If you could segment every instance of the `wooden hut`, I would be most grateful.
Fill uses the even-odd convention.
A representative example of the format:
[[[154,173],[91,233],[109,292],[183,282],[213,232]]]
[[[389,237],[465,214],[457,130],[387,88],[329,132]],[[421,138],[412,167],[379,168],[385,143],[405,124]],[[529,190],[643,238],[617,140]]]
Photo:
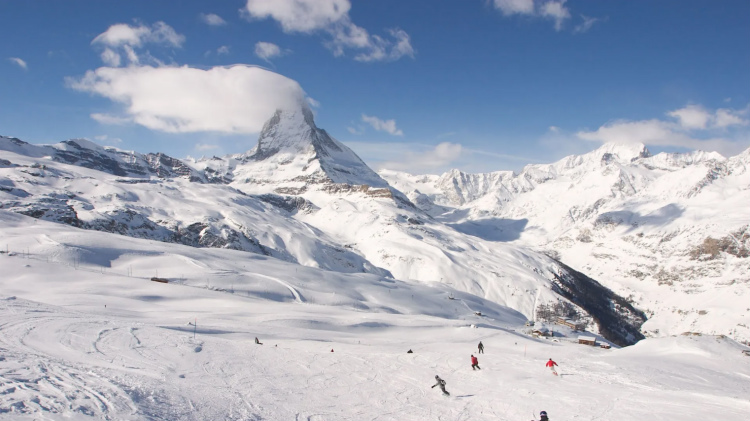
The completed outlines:
[[[541,326],[533,330],[532,333],[533,335],[538,337],[540,336],[545,337],[552,336],[552,332],[548,329],[545,327]]]
[[[581,344],[593,346],[597,345],[596,344],[596,338],[591,336],[579,336],[578,339],[578,343]]]
[[[569,327],[572,329],[577,330],[585,330],[585,324],[563,317],[558,317],[556,323],[559,324]]]

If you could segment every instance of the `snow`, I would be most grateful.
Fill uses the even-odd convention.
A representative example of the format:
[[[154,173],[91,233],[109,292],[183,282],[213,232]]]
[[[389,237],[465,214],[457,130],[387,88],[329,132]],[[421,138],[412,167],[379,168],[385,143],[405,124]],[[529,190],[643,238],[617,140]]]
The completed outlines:
[[[740,256],[721,256],[721,260],[689,260],[689,249],[710,234],[719,237],[747,223],[748,152],[728,159],[705,152],[651,156],[643,145],[605,145],[590,154],[569,157],[549,165],[529,165],[520,173],[467,174],[455,171],[439,176],[415,176],[394,172],[373,173],[354,153],[314,125],[309,109],[295,113],[280,112],[266,125],[255,150],[229,157],[184,161],[103,147],[78,139],[49,146],[29,145],[12,138],[0,137],[0,264],[0,420],[165,420],[417,420],[432,419],[519,420],[545,409],[553,419],[670,419],[699,420],[739,417],[750,410],[748,348],[731,340],[746,338],[747,264]],[[563,261],[603,282],[654,314],[643,328],[653,337],[625,349],[604,349],[577,344],[577,331],[536,320],[538,305],[566,301],[557,293],[563,267],[538,250],[557,252]],[[481,339],[487,352],[479,356],[482,371],[470,371],[469,357]],[[447,381],[450,399],[430,388],[437,373]],[[559,364],[560,376],[552,377],[543,364],[552,356]],[[552,337],[533,338],[529,319]],[[639,277],[631,273],[653,266],[669,269]],[[595,324],[584,335],[603,343]]]
[[[545,409],[553,419],[606,419],[701,420],[740,417],[750,409],[750,368],[742,346],[725,337],[687,336],[647,339],[629,348],[605,350],[576,344],[564,338],[544,340],[525,335],[524,318],[512,310],[439,284],[410,284],[369,274],[345,274],[320,270],[234,250],[203,249],[87,231],[0,211],[0,236],[15,255],[0,254],[3,276],[0,280],[0,420],[77,420],[100,419],[135,420],[287,420],[413,420],[436,419],[518,420]],[[478,355],[481,371],[471,371],[469,359],[481,339],[486,353]],[[436,373],[446,380],[450,399],[431,388]],[[543,365],[550,356],[558,362],[561,376],[553,377]],[[168,285],[147,280],[158,273]],[[265,344],[255,346],[255,336]]]
[[[18,167],[0,168],[0,176],[14,183],[7,188],[22,189],[30,196],[21,200],[14,191],[0,190],[0,204],[5,209],[56,221],[88,226],[95,230],[116,232],[133,237],[200,246],[231,248],[270,256],[293,264],[345,273],[368,273],[378,276],[389,276],[408,283],[442,283],[450,287],[514,309],[528,319],[534,318],[536,305],[562,299],[552,285],[560,270],[557,264],[547,256],[527,248],[500,243],[491,238],[481,239],[466,234],[484,230],[439,223],[400,197],[401,193],[380,187],[388,195],[380,196],[360,187],[364,184],[318,183],[314,179],[343,177],[340,181],[386,186],[385,181],[359,161],[361,166],[353,165],[360,158],[315,127],[303,113],[279,113],[277,123],[267,125],[259,145],[276,152],[257,160],[257,150],[240,156],[187,163],[193,166],[190,176],[165,177],[143,176],[123,177],[100,170],[12,152],[0,146],[0,155]],[[273,194],[280,200],[291,197],[307,201],[309,209],[281,209],[262,200],[263,194]],[[228,183],[199,183],[191,180],[210,166],[224,169]],[[55,150],[71,146],[64,142],[55,146],[25,146],[30,150]],[[276,190],[294,187],[304,190],[293,196],[278,195]],[[347,174],[322,169],[334,165],[351,165]],[[136,160],[146,162],[148,158],[133,154]],[[112,152],[115,158],[126,156],[121,152]]]
[[[381,175],[404,192],[417,206],[437,220],[461,232],[481,239],[550,252],[566,264],[588,275],[630,300],[650,316],[641,331],[651,336],[677,335],[687,331],[728,335],[737,340],[750,342],[750,314],[746,308],[750,291],[750,267],[746,258],[726,252],[711,256],[696,257],[696,252],[707,239],[725,239],[747,250],[750,246],[746,234],[750,221],[747,205],[750,201],[749,150],[728,159],[714,152],[696,151],[682,154],[662,153],[652,156],[643,144],[621,144],[611,143],[587,154],[570,156],[552,164],[528,165],[518,174],[505,173],[469,174],[454,170],[440,176],[416,175],[382,170]]]

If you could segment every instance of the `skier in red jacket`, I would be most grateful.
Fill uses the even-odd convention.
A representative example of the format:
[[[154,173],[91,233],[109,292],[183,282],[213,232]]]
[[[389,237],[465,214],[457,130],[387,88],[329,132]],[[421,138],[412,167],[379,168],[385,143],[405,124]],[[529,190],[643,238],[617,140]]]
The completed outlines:
[[[481,369],[478,365],[478,359],[473,355],[471,355],[471,359],[472,367],[473,370],[480,369],[481,371]]]
[[[558,374],[554,367],[558,365],[557,363],[550,358],[546,364],[546,367],[549,367],[551,370],[553,374],[557,376]]]

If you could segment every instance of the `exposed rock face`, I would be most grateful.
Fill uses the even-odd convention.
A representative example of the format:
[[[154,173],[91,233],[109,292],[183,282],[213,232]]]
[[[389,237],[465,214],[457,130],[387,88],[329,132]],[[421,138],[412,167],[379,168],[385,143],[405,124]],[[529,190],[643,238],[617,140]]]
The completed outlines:
[[[593,319],[603,336],[620,346],[630,345],[645,337],[640,331],[641,326],[646,322],[647,318],[645,314],[623,298],[586,275],[558,262],[564,270],[556,278],[555,285],[561,295],[567,298],[587,312]]]

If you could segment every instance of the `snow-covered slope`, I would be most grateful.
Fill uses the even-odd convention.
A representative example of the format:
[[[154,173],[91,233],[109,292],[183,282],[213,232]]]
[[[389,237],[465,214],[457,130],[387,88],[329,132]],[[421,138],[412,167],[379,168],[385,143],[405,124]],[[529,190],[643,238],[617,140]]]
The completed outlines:
[[[463,232],[489,240],[508,241],[546,250],[574,268],[589,275],[631,300],[652,316],[643,329],[650,335],[674,334],[689,331],[729,335],[739,340],[750,341],[750,315],[746,309],[750,292],[750,241],[748,204],[750,200],[750,150],[728,159],[717,154],[698,151],[684,154],[660,154],[652,156],[643,145],[606,144],[591,153],[568,157],[550,165],[528,165],[519,173],[467,174],[455,170],[440,176],[414,176],[402,173],[382,172],[382,176],[404,191],[414,203],[437,219]]]
[[[645,317],[621,298],[601,288],[595,280],[578,276],[547,256],[530,249],[471,236],[430,217],[366,166],[355,154],[315,126],[309,109],[278,112],[266,125],[255,148],[245,154],[194,161],[173,161],[155,173],[152,156],[100,147],[80,141],[70,141],[51,146],[33,146],[12,138],[0,138],[0,158],[5,163],[0,170],[0,207],[22,214],[83,228],[200,247],[228,248],[271,256],[292,263],[344,273],[365,272],[411,282],[441,283],[514,309],[530,319],[540,318],[539,307],[559,309],[554,313],[542,312],[550,321],[559,315],[577,318],[595,332],[601,331],[619,344],[633,343],[641,337],[638,329]],[[62,157],[59,151],[71,148],[80,152]]]
[[[368,419],[408,421],[430,419],[519,420],[547,411],[552,419],[696,420],[739,418],[750,410],[747,357],[741,353],[749,349],[722,337],[686,336],[647,339],[632,347],[608,350],[577,344],[570,331],[558,327],[555,339],[537,339],[525,334],[524,317],[515,311],[442,285],[403,282],[371,274],[343,274],[284,262],[271,257],[234,250],[193,247],[90,231],[0,211],[0,234],[9,252],[0,254],[0,420],[286,420],[339,420]],[[486,352],[478,356],[481,370],[472,371],[468,360],[481,339]],[[436,374],[446,380],[449,399],[430,387]],[[555,377],[543,366],[549,357],[558,361],[560,376]],[[170,279],[168,283],[150,282],[150,276]]]

